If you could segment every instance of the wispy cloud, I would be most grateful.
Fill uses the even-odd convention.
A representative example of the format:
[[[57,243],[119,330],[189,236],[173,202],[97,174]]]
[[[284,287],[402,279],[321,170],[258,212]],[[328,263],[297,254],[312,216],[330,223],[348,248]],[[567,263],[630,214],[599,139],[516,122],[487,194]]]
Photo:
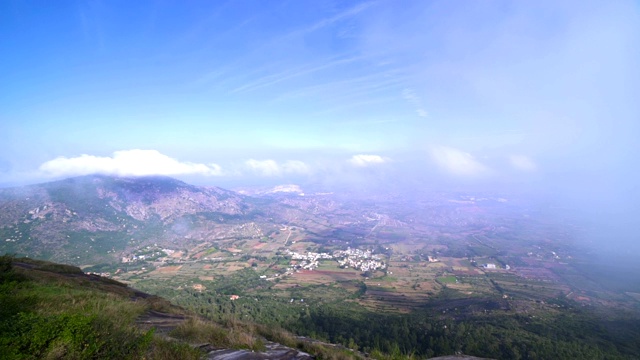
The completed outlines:
[[[410,78],[396,71],[386,71],[384,72],[371,75],[349,78],[343,80],[331,81],[319,84],[298,88],[278,96],[274,101],[284,101],[306,97],[311,98],[322,98],[325,102],[346,103],[351,103],[365,100],[369,100],[373,97],[388,96],[387,94],[391,92],[395,93]],[[397,97],[394,97],[394,101],[397,101]]]
[[[314,64],[305,66],[290,70],[286,70],[282,72],[266,76],[255,81],[241,86],[231,91],[233,93],[240,93],[254,90],[276,84],[280,82],[301,76],[306,75],[333,67],[354,62],[360,59],[360,57],[351,57],[349,58],[343,58],[327,62],[322,62],[321,65]]]
[[[402,91],[402,97],[415,107],[416,112],[418,116],[427,118],[428,114],[426,110],[425,110],[420,97],[416,94],[414,90],[407,88]]]
[[[198,84],[207,83],[220,78],[232,70],[236,71],[243,70],[251,71],[248,69],[241,69],[255,62],[256,57],[263,60],[263,54],[290,42],[295,39],[330,26],[340,21],[346,20],[359,14],[376,4],[376,0],[371,2],[362,3],[326,18],[321,19],[310,25],[290,31],[263,42],[262,45],[254,48],[242,58],[237,61],[234,65],[223,71],[215,70],[204,75],[194,83]],[[278,73],[265,76],[259,79],[233,89],[230,93],[240,93],[257,89],[275,84],[285,80],[323,70],[327,68],[357,60],[358,59],[342,59],[333,61],[327,60],[311,65]],[[244,78],[254,78],[257,76],[248,76]],[[272,63],[266,66],[271,67]],[[241,66],[238,64],[245,64]]]
[[[341,111],[348,109],[359,108],[364,107],[368,108],[372,105],[378,105],[386,103],[392,103],[398,98],[392,97],[381,97],[379,98],[368,98],[367,100],[359,101],[352,101],[340,104],[340,105],[324,109],[317,112],[311,114],[314,115],[324,115]]]
[[[310,171],[310,167],[304,162],[296,160],[289,160],[281,164],[272,159],[262,160],[249,159],[245,163],[246,167],[250,170],[260,175],[269,177],[274,176],[280,176],[286,174],[308,174]]]
[[[382,164],[389,161],[389,159],[378,155],[364,154],[359,154],[351,157],[349,161],[352,165],[360,167],[364,167],[374,165]]]
[[[451,174],[458,176],[474,176],[486,174],[489,169],[484,165],[478,161],[470,154],[458,149],[444,146],[432,146],[430,150],[430,155],[433,161],[442,169]]]
[[[194,174],[212,176],[222,175],[222,168],[216,164],[203,164],[180,161],[165,155],[155,150],[147,150],[133,149],[114,152],[111,157],[103,157],[84,154],[77,157],[60,157],[43,163],[38,169],[43,173],[50,176],[73,176],[99,173],[126,176],[169,175],[181,175]]]
[[[281,37],[279,40],[287,40],[291,38],[307,34],[313,32],[331,25],[335,23],[349,18],[359,14],[369,8],[376,4],[378,2],[372,1],[370,2],[362,3],[355,6],[344,11],[327,18],[322,19],[307,27],[295,30]]]

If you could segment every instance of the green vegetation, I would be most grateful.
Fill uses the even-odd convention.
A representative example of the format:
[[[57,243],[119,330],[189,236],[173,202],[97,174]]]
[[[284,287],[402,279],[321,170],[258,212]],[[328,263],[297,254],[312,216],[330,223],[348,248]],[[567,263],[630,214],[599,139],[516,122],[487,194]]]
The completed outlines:
[[[202,253],[202,256],[207,256],[212,254],[218,251],[218,249],[214,247],[211,247]]]
[[[410,315],[374,314],[346,306],[330,306],[311,310],[309,316],[295,324],[291,324],[291,330],[333,342],[345,344],[356,343],[366,351],[393,354],[400,350],[402,354],[413,354],[421,356],[436,356],[460,352],[471,355],[501,359],[579,359],[631,359],[640,351],[638,339],[640,328],[632,322],[619,320],[606,325],[612,329],[626,328],[624,340],[617,337],[601,323],[587,313],[575,308],[568,309],[568,314],[548,314],[544,316],[509,315],[494,311],[480,315],[459,314],[457,318],[435,316],[432,311],[418,311]]]
[[[11,258],[5,256],[0,259],[0,302],[2,303],[0,321],[0,352],[7,359],[18,358],[34,359],[45,358],[71,358],[75,359],[102,358],[119,358],[123,359],[138,358],[150,350],[154,338],[153,331],[141,332],[134,325],[134,319],[144,311],[146,307],[144,303],[134,303],[114,292],[105,294],[92,284],[83,285],[72,277],[67,281],[64,277],[56,274],[78,274],[79,269],[71,266],[43,263],[39,264],[29,263],[36,266],[30,271],[18,271],[13,268]],[[103,287],[114,286],[110,282]]]
[[[204,320],[170,304],[162,298],[143,296],[119,282],[95,276],[87,276],[77,267],[24,258],[18,259],[4,255],[0,259],[0,344],[2,359],[174,359],[200,359],[204,353],[188,344],[208,344],[216,348],[248,349],[256,351],[264,351],[266,339],[316,355],[319,359],[351,359],[359,357],[350,350],[321,343],[303,340],[278,327],[264,326],[230,317],[219,323]],[[156,312],[172,313],[185,318],[166,334],[157,333],[155,328],[145,330],[136,324],[136,319],[152,310]]]
[[[310,285],[287,289],[294,302],[272,289],[263,288],[258,292],[252,291],[261,284],[253,270],[245,269],[207,284],[207,291],[201,292],[189,288],[171,292],[166,286],[158,290],[179,304],[207,317],[229,324],[245,319],[265,325],[252,325],[260,335],[301,349],[294,339],[287,340],[263,333],[265,328],[283,328],[294,333],[364,351],[378,359],[392,359],[412,356],[418,358],[446,355],[460,352],[470,355],[500,359],[630,359],[640,352],[640,324],[632,320],[619,317],[606,320],[589,310],[563,297],[552,299],[546,304],[536,303],[539,307],[530,309],[527,313],[509,311],[508,302],[499,297],[463,298],[457,290],[445,289],[419,309],[407,314],[372,312],[355,302],[342,300],[348,295],[340,286]],[[348,284],[360,295],[371,289],[361,282]],[[231,285],[240,298],[232,301],[228,295]],[[209,336],[221,338],[220,329],[212,328]],[[455,276],[447,276],[442,281],[455,282]]]
[[[200,353],[183,344],[175,344],[154,336],[153,330],[142,332],[134,326],[134,319],[153,304],[142,302],[131,302],[125,295],[125,287],[119,283],[102,279],[97,283],[55,275],[60,274],[83,274],[77,267],[20,259],[20,261],[34,266],[32,270],[14,269],[11,264],[13,259],[5,256],[0,259],[0,300],[2,304],[0,320],[0,351],[4,358],[69,358],[73,359],[98,358],[117,358],[121,359],[145,357],[155,359],[170,358],[177,354],[184,358],[198,358]]]
[[[158,359],[174,358],[197,359],[201,354],[187,345],[170,342],[154,335],[154,330],[142,331],[135,326],[135,318],[154,305],[151,301],[132,302],[127,298],[128,289],[122,284],[113,281],[89,280],[69,276],[83,273],[76,267],[24,259],[19,260],[26,265],[28,270],[12,266],[13,259],[4,255],[0,260],[0,349],[3,359],[34,359],[47,358],[92,359],[100,358],[135,359],[141,358]]]
[[[449,284],[456,283],[457,281],[456,277],[454,276],[443,276],[437,278],[437,281],[442,284]]]
[[[86,177],[44,186],[53,205],[33,196],[29,203],[11,202],[0,215],[7,218],[0,231],[2,248],[22,254],[67,261],[165,298],[196,313],[156,332],[135,325],[135,318],[162,303],[140,297],[120,282],[83,274],[78,267],[20,259],[20,266],[7,268],[3,277],[0,336],[3,355],[42,357],[119,357],[117,345],[133,357],[162,358],[173,351],[180,358],[199,357],[199,353],[183,343],[206,343],[217,347],[262,350],[270,339],[327,358],[350,358],[358,355],[346,349],[357,349],[376,359],[417,358],[461,352],[482,357],[539,359],[546,358],[632,358],[640,353],[640,326],[636,295],[606,290],[620,286],[631,271],[616,271],[617,278],[607,278],[596,269],[578,270],[576,256],[561,246],[564,235],[534,219],[500,215],[485,206],[483,211],[443,199],[426,203],[410,214],[399,215],[403,203],[357,202],[338,205],[330,197],[287,197],[287,203],[239,196],[219,190],[194,188],[168,179],[112,179],[108,177]],[[349,248],[372,251],[386,265],[384,270],[368,271],[340,268],[334,259],[318,258],[306,252],[328,253]],[[176,196],[176,188],[189,191],[189,206],[183,209],[184,194]],[[496,263],[496,270],[482,267],[484,263]],[[290,332],[317,340],[301,340]],[[352,260],[363,264],[370,260],[363,257]],[[222,207],[215,205],[225,198],[229,203]],[[552,243],[536,239],[560,239]],[[180,341],[166,342],[166,336]],[[333,347],[321,341],[343,345]]]

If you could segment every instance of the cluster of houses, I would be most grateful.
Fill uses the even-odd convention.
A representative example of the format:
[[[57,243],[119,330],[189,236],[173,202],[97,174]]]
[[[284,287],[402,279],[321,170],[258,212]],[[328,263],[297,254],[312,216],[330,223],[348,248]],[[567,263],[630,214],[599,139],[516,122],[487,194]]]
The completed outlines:
[[[302,254],[288,250],[288,254],[293,259],[291,260],[301,261],[295,265],[293,269],[299,269],[312,270],[318,267],[320,259],[335,259],[338,263],[340,267],[358,269],[364,272],[369,271],[374,271],[378,269],[384,269],[386,266],[379,256],[374,254],[369,250],[353,249],[349,248],[346,250],[339,250],[334,252],[333,255],[326,253],[307,252],[306,254]]]
[[[482,266],[484,269],[488,269],[492,270],[499,269],[499,268],[496,264],[492,263],[487,263],[482,265]],[[506,270],[510,270],[512,268],[508,264],[504,266],[505,271]]]
[[[341,267],[347,268],[348,267],[360,270],[364,272],[369,271],[374,271],[378,269],[384,269],[386,266],[379,256],[374,254],[369,250],[353,249],[349,248],[346,250],[342,250],[334,252],[333,256]]]
[[[363,272],[368,271],[374,271],[379,269],[383,269],[386,267],[385,263],[376,256],[376,258],[369,257],[367,258],[359,257],[352,255],[350,255],[341,259],[335,259],[341,267],[345,268],[349,267],[351,268],[358,269]]]
[[[153,248],[150,246],[148,246],[140,250],[145,252],[145,254],[134,254],[127,256],[123,256],[121,259],[121,263],[131,263],[139,261],[151,260],[155,260],[162,257],[167,256],[171,256],[176,251],[171,249],[162,249],[159,251],[151,251]],[[157,244],[154,244],[154,247],[157,247]],[[164,261],[163,258],[159,260]]]
[[[290,255],[291,256],[293,260],[299,260],[316,261],[322,259],[331,259],[334,257],[333,256],[327,253],[322,253],[308,252],[305,254],[299,254],[299,253],[288,250],[288,255]]]
[[[146,259],[147,255],[142,255],[138,256],[136,255],[133,255],[129,256],[124,256],[121,258],[121,262],[124,263],[137,262],[135,261],[141,260],[141,261]]]
[[[312,270],[318,267],[320,259],[331,259],[334,257],[327,253],[323,253],[307,252],[306,254],[302,254],[288,250],[288,255],[291,256],[292,260],[302,260],[294,266],[295,269],[299,269]]]

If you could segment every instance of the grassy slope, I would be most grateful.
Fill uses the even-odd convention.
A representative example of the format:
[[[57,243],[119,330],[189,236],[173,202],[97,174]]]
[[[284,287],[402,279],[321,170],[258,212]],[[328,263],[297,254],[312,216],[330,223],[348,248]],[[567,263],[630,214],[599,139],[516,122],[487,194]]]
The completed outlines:
[[[17,259],[4,255],[0,259],[0,343],[0,353],[3,359],[177,359],[199,359],[205,354],[190,344],[209,344],[208,348],[244,348],[262,351],[266,339],[311,353],[322,359],[349,359],[358,356],[343,349],[324,344],[300,340],[291,334],[279,329],[235,321],[229,322],[223,325],[201,319],[171,304],[164,299],[142,293],[113,280],[85,274],[77,267],[27,259]],[[146,314],[159,312],[165,314],[173,314],[186,320],[176,325],[167,333],[137,324],[135,320]]]
[[[153,330],[142,331],[135,325],[135,319],[149,309],[156,308],[171,310],[171,305],[155,297],[141,298],[138,293],[117,282],[85,275],[76,267],[23,259],[19,259],[19,263],[13,264],[14,259],[5,256],[0,259],[0,353],[7,359],[36,359],[63,358],[72,359],[105,358],[134,359],[141,358],[160,359],[171,358],[198,359],[201,353],[184,343],[172,342],[155,335]]]

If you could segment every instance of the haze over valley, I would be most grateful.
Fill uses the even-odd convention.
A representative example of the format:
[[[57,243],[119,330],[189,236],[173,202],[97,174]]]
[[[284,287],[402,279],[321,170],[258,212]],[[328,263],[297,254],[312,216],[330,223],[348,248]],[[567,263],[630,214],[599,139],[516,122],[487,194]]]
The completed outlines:
[[[243,346],[257,351],[264,340],[301,356],[390,359],[462,354],[502,359],[595,358],[637,358],[640,354],[640,175],[639,169],[640,5],[633,1],[505,2],[398,1],[211,1],[59,2],[51,4],[10,0],[0,3],[0,78],[5,86],[0,87],[0,253],[0,278],[9,307],[0,326],[0,349],[33,329],[24,316],[20,288],[30,297],[28,281],[57,280],[131,288],[114,293],[139,301],[162,297],[183,310],[128,308],[141,318],[192,316],[191,326],[211,335],[189,339],[206,345],[207,354]],[[165,348],[162,338],[186,322],[184,317],[148,340],[134,323],[127,330],[140,336],[136,355]],[[29,356],[41,357],[88,352],[50,340]],[[11,351],[19,358],[37,336],[24,336]],[[66,316],[30,309],[32,316]]]

